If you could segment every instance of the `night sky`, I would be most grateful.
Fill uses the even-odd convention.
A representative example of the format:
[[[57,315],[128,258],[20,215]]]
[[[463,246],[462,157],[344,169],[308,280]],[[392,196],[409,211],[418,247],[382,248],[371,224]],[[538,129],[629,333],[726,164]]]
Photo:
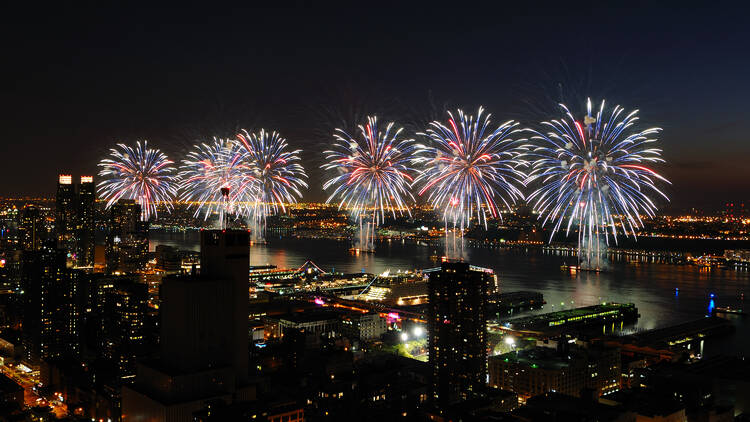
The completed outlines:
[[[320,154],[335,126],[349,126],[371,113],[412,128],[442,114],[446,107],[474,111],[483,104],[497,121],[515,119],[529,125],[551,116],[560,100],[580,111],[586,97],[640,110],[642,124],[664,128],[660,140],[669,164],[661,170],[674,184],[667,189],[674,202],[662,208],[677,211],[692,206],[720,209],[726,200],[750,202],[750,115],[746,99],[750,98],[750,27],[743,4],[712,1],[689,9],[684,1],[671,6],[574,2],[540,3],[498,6],[507,2],[398,3],[394,2],[288,3],[289,7],[245,9],[214,5],[147,8],[84,8],[60,1],[51,7],[34,2],[22,10],[0,6],[0,123],[0,195],[53,194],[57,173],[95,174],[97,162],[115,142],[147,139],[177,160],[197,140],[232,136],[238,128],[279,130],[294,147],[302,148],[312,184],[305,200],[321,199]]]

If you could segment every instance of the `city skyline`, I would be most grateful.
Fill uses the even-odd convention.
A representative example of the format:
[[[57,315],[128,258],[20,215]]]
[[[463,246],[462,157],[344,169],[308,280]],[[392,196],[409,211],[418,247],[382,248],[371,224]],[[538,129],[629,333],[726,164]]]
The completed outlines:
[[[482,17],[474,11],[456,11],[459,23],[442,24],[443,9],[402,6],[396,16],[387,8],[363,11],[331,5],[316,7],[304,4],[297,8],[248,9],[247,16],[266,18],[248,27],[226,16],[229,11],[213,10],[207,19],[196,23],[196,9],[88,9],[74,16],[50,8],[34,18],[45,25],[10,48],[11,65],[3,70],[6,80],[4,113],[9,119],[2,154],[6,156],[40,146],[34,157],[40,168],[15,183],[1,187],[1,195],[51,194],[42,181],[60,172],[95,174],[95,165],[114,143],[147,139],[174,157],[186,151],[194,140],[233,135],[239,128],[277,130],[296,148],[302,148],[302,157],[312,175],[305,200],[322,200],[319,151],[331,145],[334,127],[360,123],[368,113],[406,125],[441,117],[444,108],[485,106],[497,122],[515,118],[527,126],[547,118],[560,99],[580,110],[586,97],[638,109],[645,122],[665,129],[660,137],[668,164],[664,175],[674,183],[664,208],[715,207],[728,200],[739,201],[749,196],[743,180],[750,177],[741,159],[747,154],[741,104],[749,86],[742,76],[748,58],[727,52],[746,44],[747,28],[739,25],[729,8],[683,8],[675,12],[667,6],[611,7],[581,4],[565,10],[550,5],[546,16],[518,5],[500,11],[488,8]],[[58,38],[64,19],[50,19],[58,11],[77,28]],[[24,170],[12,161],[0,170],[4,179]],[[53,73],[31,68],[42,51],[46,66],[56,65]],[[25,22],[28,10],[9,10],[18,20],[10,30]],[[373,30],[355,31],[359,19]],[[38,125],[41,119],[45,131],[27,130]],[[472,65],[440,66],[454,61]],[[570,31],[555,29],[561,21]],[[405,30],[389,32],[390,24]],[[187,34],[181,21],[192,24]]]
[[[746,100],[750,95],[750,8],[738,2],[353,2],[300,0],[295,2],[219,4],[16,3],[0,6],[3,64],[0,68],[0,335],[0,421],[135,422],[314,421],[533,422],[750,421],[750,148]]]
[[[548,241],[527,212],[508,213],[503,224],[485,226],[475,221],[457,240],[432,209],[417,208],[412,219],[383,220],[369,251],[357,246],[357,224],[335,206],[300,204],[281,217],[268,219],[268,240],[253,240],[249,226],[237,221],[223,229],[195,217],[183,204],[156,226],[144,221],[138,201],[120,198],[111,208],[93,201],[93,184],[90,176],[59,175],[55,203],[0,209],[0,345],[0,398],[0,415],[51,415],[125,422],[144,418],[168,421],[204,421],[291,417],[297,420],[333,420],[373,412],[362,420],[428,420],[474,416],[547,421],[549,401],[597,407],[575,412],[644,416],[643,402],[664,416],[688,422],[697,414],[735,415],[748,410],[744,401],[748,324],[743,320],[750,254],[744,209],[728,209],[724,217],[657,217],[644,228],[637,243],[629,240],[602,251],[602,264],[592,268],[577,260],[575,239]],[[660,380],[677,376],[682,382],[663,385]],[[727,391],[705,386],[728,385]]]

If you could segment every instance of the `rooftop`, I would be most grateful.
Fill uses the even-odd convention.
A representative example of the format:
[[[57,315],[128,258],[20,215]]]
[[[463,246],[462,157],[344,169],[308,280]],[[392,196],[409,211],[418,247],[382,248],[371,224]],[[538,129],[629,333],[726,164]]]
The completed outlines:
[[[680,342],[696,336],[700,337],[704,337],[715,333],[733,329],[733,324],[729,321],[719,317],[711,316],[668,327],[650,330],[637,333],[622,337],[622,340],[641,345],[659,345]]]
[[[560,354],[555,349],[542,347],[536,347],[531,349],[521,350],[491,357],[489,358],[506,362],[524,365],[534,368],[551,369],[562,369],[568,367],[570,364],[568,357]]]
[[[341,313],[336,311],[324,309],[313,309],[300,312],[289,313],[282,315],[280,315],[275,319],[289,321],[295,323],[307,323],[312,322],[338,319]]]
[[[512,319],[505,322],[514,326],[548,326],[550,323],[558,321],[566,321],[579,319],[592,318],[609,315],[617,316],[626,313],[637,313],[637,309],[633,303],[622,304],[620,303],[604,303],[601,304],[547,313]]]

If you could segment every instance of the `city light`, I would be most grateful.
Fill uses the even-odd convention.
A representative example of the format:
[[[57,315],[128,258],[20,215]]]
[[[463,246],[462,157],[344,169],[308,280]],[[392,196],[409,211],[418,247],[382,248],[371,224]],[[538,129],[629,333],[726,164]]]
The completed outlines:
[[[5,143],[0,205],[0,420],[127,422],[159,420],[189,421],[444,420],[734,420],[750,413],[744,394],[750,374],[750,283],[750,147],[744,118],[748,67],[745,4],[672,8],[636,3],[623,7],[582,2],[530,7],[522,2],[436,5],[295,2],[267,8],[248,3],[228,11],[211,3],[180,8],[93,8],[65,3],[63,18],[56,8],[26,2],[35,25],[14,9],[4,24],[14,36],[0,70],[15,89],[3,90]]]

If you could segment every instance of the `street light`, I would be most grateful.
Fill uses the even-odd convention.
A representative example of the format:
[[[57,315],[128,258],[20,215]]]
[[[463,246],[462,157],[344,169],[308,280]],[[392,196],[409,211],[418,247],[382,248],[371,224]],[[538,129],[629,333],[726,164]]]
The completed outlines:
[[[404,332],[402,332],[400,336],[401,340],[404,342],[406,342],[408,339],[408,334]]]

